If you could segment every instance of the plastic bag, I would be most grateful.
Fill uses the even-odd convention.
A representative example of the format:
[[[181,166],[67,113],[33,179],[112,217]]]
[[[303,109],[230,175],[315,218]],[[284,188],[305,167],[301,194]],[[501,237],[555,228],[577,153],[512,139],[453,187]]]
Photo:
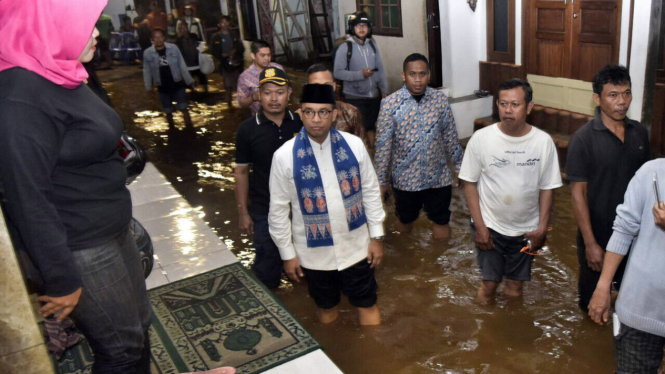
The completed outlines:
[[[204,74],[210,74],[214,72],[215,66],[212,56],[208,54],[200,53],[199,56],[199,67],[200,71]]]

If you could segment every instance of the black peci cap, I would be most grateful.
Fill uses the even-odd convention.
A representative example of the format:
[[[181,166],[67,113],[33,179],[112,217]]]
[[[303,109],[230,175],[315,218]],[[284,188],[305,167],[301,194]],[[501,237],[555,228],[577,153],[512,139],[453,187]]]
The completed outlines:
[[[326,104],[330,104],[335,106],[335,94],[332,86],[328,84],[308,84],[303,87],[303,89],[300,102],[303,103]]]

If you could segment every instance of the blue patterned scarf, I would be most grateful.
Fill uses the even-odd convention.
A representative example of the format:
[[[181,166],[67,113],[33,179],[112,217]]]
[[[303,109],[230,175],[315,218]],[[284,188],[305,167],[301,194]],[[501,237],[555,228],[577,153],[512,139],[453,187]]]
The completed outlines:
[[[332,235],[325,192],[317,163],[305,127],[303,127],[295,140],[293,151],[294,165],[293,169],[295,185],[299,196],[299,201],[304,223],[308,248],[334,245]],[[330,128],[331,148],[336,174],[343,199],[349,231],[356,229],[366,223],[362,196],[361,179],[358,161],[341,134],[335,128]]]

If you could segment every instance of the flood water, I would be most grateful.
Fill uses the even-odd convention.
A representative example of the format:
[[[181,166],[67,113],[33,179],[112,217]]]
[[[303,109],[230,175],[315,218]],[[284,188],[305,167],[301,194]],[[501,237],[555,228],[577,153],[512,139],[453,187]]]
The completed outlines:
[[[412,235],[404,235],[394,232],[395,217],[392,206],[387,206],[385,253],[384,261],[376,273],[379,285],[379,301],[383,322],[382,326],[362,328],[358,326],[356,312],[345,299],[342,303],[340,319],[328,326],[316,322],[314,302],[308,296],[306,284],[292,284],[286,280],[275,293],[322,346],[327,355],[346,373],[463,373],[467,374],[540,373],[613,373],[614,367],[611,326],[597,327],[578,309],[576,299],[577,261],[575,251],[576,226],[570,200],[570,188],[566,185],[557,190],[546,254],[535,259],[531,281],[525,285],[523,300],[507,300],[499,295],[496,305],[483,307],[475,303],[476,291],[480,282],[468,223],[469,217],[461,191],[455,190],[452,202],[451,239],[446,242],[432,240],[428,220],[423,216],[417,221]],[[151,160],[193,207],[203,207],[204,219],[248,268],[253,260],[252,240],[239,231],[233,186],[234,137],[237,125],[249,115],[249,111],[237,109],[231,113],[224,103],[218,74],[212,75],[211,94],[190,94],[190,108],[196,130],[169,133],[157,98],[145,94],[140,67],[129,66],[99,73],[129,133],[138,138],[148,151]],[[185,127],[181,117],[176,116],[177,126]],[[296,79],[302,83],[304,74],[296,74]]]

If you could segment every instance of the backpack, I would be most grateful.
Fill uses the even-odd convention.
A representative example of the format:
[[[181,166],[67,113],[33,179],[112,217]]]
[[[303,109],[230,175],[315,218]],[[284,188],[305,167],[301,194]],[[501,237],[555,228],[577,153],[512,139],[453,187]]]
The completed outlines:
[[[350,41],[346,41],[347,49],[346,57],[347,62],[346,66],[346,70],[349,70],[350,61],[352,56],[353,50],[353,43]],[[342,43],[338,44],[333,48],[332,54],[333,58],[333,64],[339,47]],[[335,79],[342,93],[344,89],[344,81]],[[377,55],[377,50],[373,40],[369,39],[369,44],[374,52]]]
[[[346,41],[347,49],[347,56],[346,54],[347,59],[346,70],[349,70],[349,66],[352,56],[353,50],[351,41]],[[374,53],[377,54],[377,50],[373,40],[369,39],[369,45],[370,45]]]

